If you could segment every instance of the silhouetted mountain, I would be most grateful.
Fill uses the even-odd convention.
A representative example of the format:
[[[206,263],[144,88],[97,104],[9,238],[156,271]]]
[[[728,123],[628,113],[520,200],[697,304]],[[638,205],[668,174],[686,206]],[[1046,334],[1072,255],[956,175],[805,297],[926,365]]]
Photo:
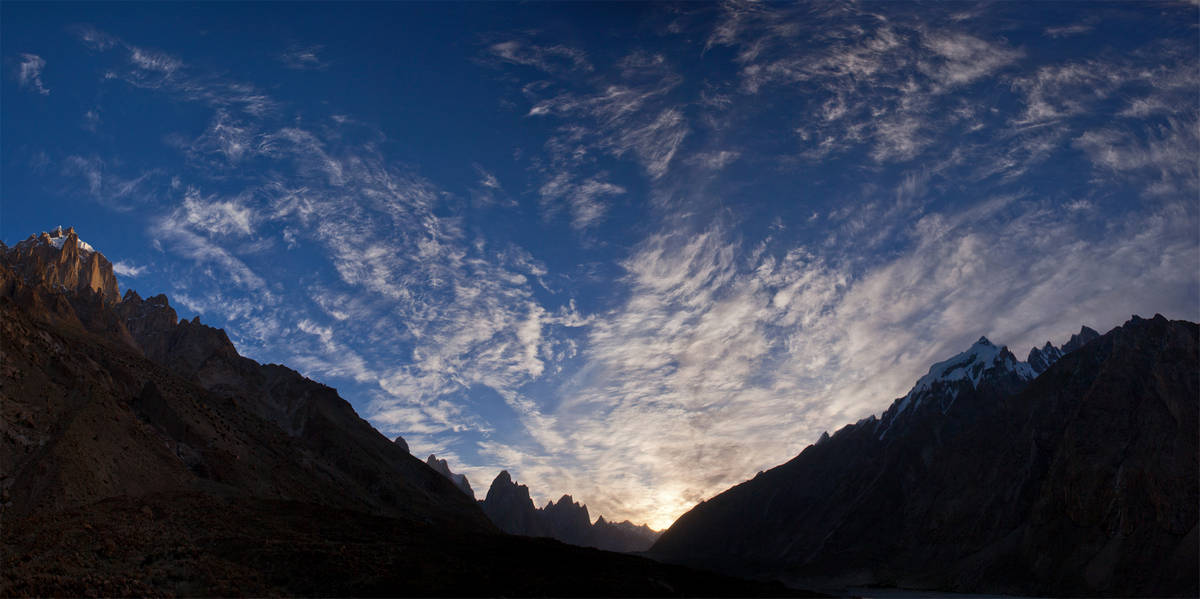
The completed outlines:
[[[450,469],[447,460],[443,459],[438,459],[435,454],[430,454],[426,460],[426,464],[455,484],[455,486],[473,500],[475,499],[473,491],[466,476],[462,474],[453,473]],[[407,451],[407,443],[404,446]]]
[[[534,505],[526,485],[518,485],[506,470],[500,472],[491,485],[484,500],[480,501],[480,506],[491,521],[503,531],[510,534],[537,537],[549,536],[542,523],[538,511]]]
[[[93,596],[98,595],[702,595],[781,594],[787,591],[633,557],[501,534],[474,502],[448,480],[363,421],[335,391],[280,365],[262,365],[239,355],[223,331],[192,321],[180,321],[164,295],[144,300],[133,291],[120,298],[108,261],[69,230],[0,249],[0,516],[1,595]]]
[[[548,536],[576,545],[586,546],[593,545],[592,525],[586,505],[575,502],[570,495],[564,495],[556,502],[550,501],[540,511],[540,516]]]
[[[540,509],[536,508],[530,496],[528,487],[515,483],[507,471],[502,471],[494,480],[485,499],[479,503],[486,514],[501,530],[511,534],[538,537],[549,537],[575,545],[594,547],[610,551],[631,552],[644,551],[653,544],[659,533],[644,525],[635,525],[630,522],[610,523],[600,517],[595,523],[591,523],[587,506],[574,501],[570,495],[563,495],[556,503],[552,501]]]
[[[1200,383],[1197,324],[1156,317],[1148,321],[1137,317],[1101,337],[1086,327],[1060,350],[1052,346],[1031,352],[1038,365],[1020,363],[984,338],[967,351],[937,365],[879,419],[866,418],[805,449],[796,458],[697,505],[666,530],[649,553],[661,559],[749,575],[828,585],[882,585],[959,591],[1049,595],[1198,595],[1197,525],[1200,497],[1197,431],[1200,424]]]

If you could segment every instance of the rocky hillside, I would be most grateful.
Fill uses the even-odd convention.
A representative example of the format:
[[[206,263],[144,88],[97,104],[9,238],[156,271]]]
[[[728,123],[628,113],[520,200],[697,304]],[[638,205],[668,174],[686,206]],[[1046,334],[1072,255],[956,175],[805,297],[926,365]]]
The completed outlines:
[[[541,508],[536,508],[530,496],[528,486],[514,482],[507,471],[502,471],[494,480],[481,506],[492,522],[507,533],[534,537],[551,537],[571,544],[623,552],[637,552],[647,550],[660,534],[645,525],[635,525],[628,521],[617,523],[607,522],[602,516],[592,523],[587,506],[577,502],[569,495],[564,495],[556,502],[551,501]]]
[[[1200,507],[1200,470],[1197,432],[1200,428],[1200,360],[1197,324],[1137,317],[1101,337],[1086,328],[1064,348],[1042,347],[1025,364],[984,339],[965,352],[937,365],[879,419],[872,417],[825,437],[792,460],[697,505],[666,530],[649,553],[658,558],[749,575],[828,585],[871,585],[1028,595],[1197,596],[1200,575],[1197,524]]]
[[[501,534],[472,500],[441,475],[371,427],[335,391],[280,365],[262,365],[240,356],[223,331],[192,321],[180,321],[164,295],[144,299],[132,291],[120,297],[107,260],[68,229],[0,249],[0,451],[1,595],[571,595],[780,594],[788,591],[625,556]]]

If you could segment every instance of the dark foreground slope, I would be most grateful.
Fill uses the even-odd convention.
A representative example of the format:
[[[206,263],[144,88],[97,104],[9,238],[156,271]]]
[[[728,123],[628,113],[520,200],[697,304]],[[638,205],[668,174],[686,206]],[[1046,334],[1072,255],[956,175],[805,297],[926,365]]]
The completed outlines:
[[[696,506],[662,535],[650,553],[659,558],[744,574],[837,585],[873,584],[959,591],[1046,595],[1197,596],[1199,575],[1197,527],[1200,497],[1198,450],[1200,387],[1197,324],[1156,317],[1151,320],[1136,318],[1061,358],[1030,383],[1021,381],[1018,367],[985,372],[976,388],[966,385],[936,387],[924,405],[911,409],[902,430],[889,429],[905,406],[902,399],[880,420],[866,419],[807,449],[794,459]]]
[[[304,596],[543,596],[624,597],[805,596],[781,586],[749,582],[636,557],[569,545],[554,540],[431,529],[427,523],[398,518],[388,518],[307,503],[263,499],[241,495],[226,497],[205,493],[115,497],[70,510],[23,519],[5,527],[2,595],[11,596],[258,596],[282,594]]]
[[[164,297],[143,300],[130,293],[120,302],[106,273],[64,286],[62,273],[86,272],[85,265],[108,266],[99,256],[84,251],[72,232],[69,239],[37,240],[36,251],[0,248],[0,579],[0,595],[76,596],[121,595],[768,595],[787,592],[782,587],[753,584],[644,559],[572,547],[554,541],[515,538],[500,533],[475,504],[446,479],[371,428],[333,391],[281,366],[261,365],[239,356],[221,331],[193,322],[177,322]],[[38,264],[57,264],[54,272],[39,268]],[[37,265],[21,261],[36,254]]]

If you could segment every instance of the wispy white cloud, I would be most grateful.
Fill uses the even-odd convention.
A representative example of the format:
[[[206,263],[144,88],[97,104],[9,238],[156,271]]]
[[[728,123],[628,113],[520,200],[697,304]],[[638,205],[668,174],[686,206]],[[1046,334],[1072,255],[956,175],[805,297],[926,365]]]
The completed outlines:
[[[1088,33],[1094,29],[1094,25],[1085,23],[1076,23],[1076,24],[1052,27],[1048,27],[1043,30],[1045,36],[1052,38],[1064,38]]]
[[[96,132],[101,120],[98,109],[93,110],[89,110],[85,112],[83,119],[82,127],[86,130],[93,132]]]
[[[560,203],[566,204],[570,213],[570,223],[573,229],[581,230],[594,226],[602,220],[609,207],[603,201],[603,197],[623,195],[627,191],[622,187],[600,179],[603,174],[581,182],[573,181],[567,173],[560,173],[543,184],[539,190],[543,205],[549,208],[552,215],[555,206]]]
[[[227,280],[240,288],[258,293],[261,300],[267,302],[273,301],[265,280],[235,255],[213,240],[192,230],[188,225],[192,223],[186,219],[178,219],[173,214],[158,219],[148,232],[154,240],[166,249],[184,256],[199,265],[214,265],[221,269],[221,274],[216,276],[218,280]],[[222,210],[217,208],[216,214]]]
[[[922,61],[919,68],[941,85],[952,86],[969,84],[994,73],[1020,59],[1024,54],[1021,50],[1008,47],[1002,44],[994,43],[966,34],[957,32],[948,34],[944,33],[925,34],[922,44],[932,52],[932,60]]]
[[[330,63],[320,58],[319,53],[323,50],[323,46],[319,45],[307,46],[293,45],[279,55],[279,59],[287,68],[295,70],[322,70],[328,68]]]
[[[717,171],[721,170],[738,159],[740,156],[740,151],[720,150],[709,152],[699,152],[694,154],[689,158],[689,162],[703,167],[708,170]]]
[[[71,155],[62,161],[61,173],[69,177],[77,177],[82,179],[88,196],[99,203],[117,211],[128,211],[150,202],[155,185],[155,180],[160,173],[156,170],[145,171],[134,177],[127,177],[115,172],[113,167],[104,160],[96,156],[85,156]]]
[[[230,80],[207,73],[195,73],[180,59],[168,53],[127,43],[119,38],[90,26],[80,26],[73,29],[76,36],[91,49],[98,51],[107,51],[116,48],[124,52],[126,63],[105,73],[105,79],[115,79],[140,88],[169,92],[189,101],[202,102],[215,107],[239,111],[255,117],[264,116],[277,108],[275,101],[254,86],[247,83]]]
[[[17,68],[17,76],[19,85],[22,87],[43,95],[49,95],[50,90],[46,88],[41,78],[42,72],[46,64],[45,60],[38,55],[26,53],[22,53],[20,62]]]
[[[765,91],[793,90],[802,97],[797,106],[808,115],[795,131],[805,147],[800,156],[816,162],[866,145],[877,163],[908,162],[922,155],[936,139],[968,124],[969,115],[947,117],[941,103],[948,94],[979,84],[1012,69],[1025,54],[1002,39],[990,39],[965,29],[972,19],[951,19],[949,23],[901,14],[877,15],[859,6],[796,6],[726,3],[723,16],[708,39],[708,46],[728,46],[735,49],[743,93],[755,95]],[[809,43],[795,43],[797,38],[808,38]]]
[[[112,264],[114,273],[119,276],[135,278],[140,276],[147,271],[148,267],[143,265],[141,266],[125,261],[118,260]]]
[[[1146,194],[1153,195],[1187,196],[1200,187],[1200,166],[1195,158],[1200,155],[1200,114],[1194,114],[1189,118],[1168,118],[1165,123],[1142,134],[1127,128],[1101,128],[1087,131],[1074,140],[1073,145],[1085,152],[1097,168],[1125,177],[1135,176],[1139,182],[1148,176],[1157,179],[1157,183],[1144,189]]]
[[[214,197],[203,197],[197,188],[187,188],[182,203],[173,216],[177,223],[185,223],[195,230],[204,232],[212,236],[247,235],[251,233],[255,216],[251,209],[234,200],[221,200]]]
[[[626,187],[608,181],[609,175],[598,163],[607,158],[631,159],[653,183],[664,180],[691,129],[685,112],[686,106],[672,95],[683,80],[664,55],[635,51],[626,54],[598,76],[574,77],[564,74],[560,82],[531,81],[521,88],[530,106],[526,115],[530,118],[550,121],[556,129],[544,144],[547,153],[534,159],[532,169],[543,176],[539,191],[543,206],[551,216],[564,204],[569,208],[572,228],[582,231],[602,221],[608,207],[600,198],[624,194]]]
[[[562,45],[541,46],[521,40],[507,40],[489,45],[487,50],[490,55],[504,62],[517,65],[533,67],[545,72],[555,74],[565,74],[573,72],[591,72],[593,68],[583,51]]]
[[[476,164],[476,169],[480,176],[479,184],[486,188],[493,189],[501,189],[502,187],[496,176],[492,173],[485,170]]]

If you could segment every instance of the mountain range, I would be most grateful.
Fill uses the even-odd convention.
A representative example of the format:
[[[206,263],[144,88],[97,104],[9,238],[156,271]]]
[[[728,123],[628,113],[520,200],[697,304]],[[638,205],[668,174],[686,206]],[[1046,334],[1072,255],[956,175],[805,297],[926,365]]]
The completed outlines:
[[[538,509],[526,488],[503,470],[478,502],[467,480],[434,455],[419,461],[402,438],[386,439],[332,389],[281,365],[258,363],[240,355],[223,330],[179,318],[165,295],[120,294],[111,263],[70,229],[57,229],[0,249],[0,595],[315,595],[798,596],[803,588],[839,589],[873,585],[925,590],[1067,596],[1197,596],[1200,592],[1200,367],[1200,325],[1139,316],[1102,335],[1086,326],[1059,348],[1047,342],[1023,360],[985,338],[934,366],[884,412],[825,435],[794,458],[694,506],[662,534],[625,522],[590,521],[588,509],[567,495]]]
[[[549,501],[543,508],[537,508],[532,500],[528,487],[515,482],[507,471],[502,471],[493,481],[484,500],[479,500],[480,506],[492,522],[505,533],[533,537],[550,537],[570,544],[618,552],[638,552],[647,550],[660,534],[645,525],[636,525],[627,520],[617,523],[606,521],[602,515],[592,522],[586,505],[575,501],[570,495],[563,495],[557,502]],[[476,499],[465,475],[453,473],[447,461],[430,454],[426,463],[453,483],[468,496]]]
[[[1156,316],[1149,320],[1136,317],[1103,335],[1085,327],[1061,348],[1049,344],[1031,351],[1027,363],[983,337],[965,351],[936,365],[886,411],[825,435],[793,459],[694,506],[663,533],[648,554],[659,559],[749,576],[831,588],[875,585],[925,589],[1048,596],[1197,596],[1200,571],[1198,554],[1200,385],[1197,324]]]
[[[778,584],[755,583],[635,557],[501,533],[472,499],[444,476],[363,421],[336,391],[280,365],[258,363],[240,356],[224,332],[195,320],[179,320],[165,295],[143,298],[131,290],[120,296],[110,262],[68,228],[0,247],[0,519],[3,528],[0,594],[53,596],[142,595],[648,595],[796,595]]]
[[[590,518],[587,506],[577,502],[569,495],[563,495],[557,502],[549,501],[543,508],[536,508],[530,496],[528,487],[513,480],[507,471],[502,471],[493,481],[485,498],[479,502],[485,514],[502,530],[511,534],[539,537],[551,537],[571,544],[621,552],[635,552],[648,550],[660,534],[645,525],[636,525],[627,520],[619,523],[607,522],[602,515],[593,523]]]

